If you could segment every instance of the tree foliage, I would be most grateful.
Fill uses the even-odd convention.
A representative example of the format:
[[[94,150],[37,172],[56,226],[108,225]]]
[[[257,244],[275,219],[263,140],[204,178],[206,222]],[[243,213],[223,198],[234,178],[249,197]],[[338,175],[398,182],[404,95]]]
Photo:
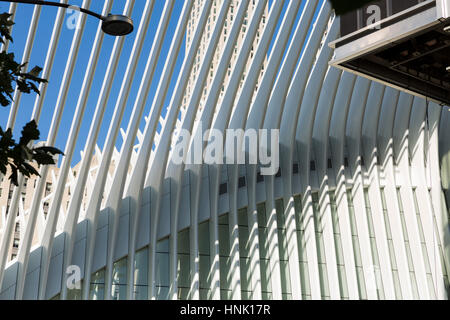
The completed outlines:
[[[0,104],[5,107],[11,103],[13,98],[14,88],[13,84],[16,83],[18,90],[24,93],[29,93],[32,91],[39,94],[37,84],[48,81],[47,80],[39,78],[39,74],[43,70],[37,66],[27,73],[21,71],[26,67],[26,63],[20,64],[14,60],[14,53],[8,53],[4,51],[0,53]],[[0,36],[1,34],[0,42],[4,43],[5,39],[12,42],[13,40],[9,32],[9,28],[15,23],[8,19],[12,16],[8,13],[0,14]]]
[[[6,176],[8,165],[11,170],[10,180],[14,185],[18,186],[18,174],[20,173],[27,177],[40,174],[32,164],[34,162],[39,165],[55,165],[54,155],[63,154],[59,149],[47,146],[33,147],[33,141],[37,140],[41,137],[36,122],[33,120],[24,126],[21,133],[22,135],[18,143],[13,138],[12,130],[9,128],[5,131],[0,125],[0,173]],[[33,68],[28,72],[23,72],[24,68],[27,64],[20,64],[14,60],[14,54],[3,51],[0,54],[0,103],[3,107],[7,107],[12,101],[15,88],[24,93],[39,92],[38,86],[41,83],[48,81],[38,76],[43,69],[37,66]],[[9,29],[14,23],[10,19],[11,15],[6,12],[0,15],[0,42],[3,43],[7,40],[13,42]]]

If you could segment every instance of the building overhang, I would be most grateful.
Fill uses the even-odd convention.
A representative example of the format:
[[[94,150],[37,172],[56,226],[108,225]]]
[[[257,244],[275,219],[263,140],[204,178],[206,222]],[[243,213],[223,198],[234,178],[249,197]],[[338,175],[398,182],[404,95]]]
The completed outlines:
[[[374,2],[357,11],[341,16],[341,38],[328,44],[336,50],[331,65],[388,85],[415,95],[428,98],[440,104],[450,104],[450,0],[431,0],[419,2],[418,0],[384,0]],[[377,10],[374,6],[380,7],[378,14],[381,20],[372,23]]]

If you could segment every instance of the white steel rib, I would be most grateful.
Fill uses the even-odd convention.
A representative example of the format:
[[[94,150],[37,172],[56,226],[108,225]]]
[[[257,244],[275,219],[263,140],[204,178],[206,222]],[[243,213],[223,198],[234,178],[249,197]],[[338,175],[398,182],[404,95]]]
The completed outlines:
[[[448,204],[450,200],[450,108],[330,66],[334,51],[327,44],[339,37],[340,22],[327,0],[184,0],[164,1],[107,0],[100,6],[92,0],[84,0],[82,7],[101,10],[103,16],[118,8],[136,22],[133,34],[113,39],[102,32],[100,20],[91,31],[90,17],[83,14],[68,43],[60,39],[66,32],[66,9],[58,8],[52,21],[42,18],[49,8],[12,3],[8,8],[17,24],[27,24],[26,42],[12,49],[20,51],[22,62],[44,59],[42,77],[48,79],[61,71],[63,80],[40,84],[31,118],[43,126],[41,136],[47,137],[45,143],[65,150],[60,166],[39,167],[40,177],[26,179],[19,175],[19,187],[10,186],[7,174],[1,178],[0,207],[0,299],[233,299],[449,299],[450,237]],[[263,153],[279,157],[279,169],[264,176],[267,165],[250,163],[256,153],[261,157],[261,140],[279,137],[275,145],[268,144]],[[7,120],[2,118],[1,127],[13,128],[22,123],[23,93],[16,89]],[[49,44],[41,58],[37,53],[37,40]],[[32,12],[30,21],[20,20],[26,7]],[[232,158],[227,147],[232,146],[234,157],[243,151],[244,159]],[[14,26],[13,38],[26,37]],[[68,53],[62,64],[58,52],[65,49]],[[10,52],[11,44],[6,40],[1,49]],[[50,32],[41,36],[36,30],[46,27]],[[74,112],[66,122],[67,111],[73,104]],[[52,113],[48,131],[43,124]],[[219,137],[224,150],[215,150]],[[208,156],[220,161],[206,164]],[[252,138],[258,139],[257,145],[248,145]],[[243,140],[231,134],[243,132]]]

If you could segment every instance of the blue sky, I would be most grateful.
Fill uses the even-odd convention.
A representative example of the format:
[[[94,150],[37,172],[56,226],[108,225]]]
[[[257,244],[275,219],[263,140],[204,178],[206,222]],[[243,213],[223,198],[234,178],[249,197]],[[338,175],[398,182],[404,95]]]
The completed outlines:
[[[65,107],[62,121],[55,146],[63,150],[75,110],[79,94],[99,21],[95,18],[89,16],[83,36],[82,42]],[[74,32],[64,24],[57,51],[54,65],[49,82],[49,88],[45,98],[43,111],[39,125],[41,132],[41,140],[46,140],[59,92],[59,83],[61,83]],[[75,164],[80,161],[80,150],[83,150],[101,87],[115,39],[114,37],[106,35],[100,55],[99,63],[97,67],[75,153],[72,163]],[[121,127],[126,130],[136,96],[157,27],[164,5],[164,1],[156,0],[154,9],[134,80]],[[36,65],[44,66],[47,52],[56,15],[58,9],[54,7],[43,7],[29,65],[32,67]],[[119,91],[121,86],[136,34],[136,31],[126,38],[107,108],[97,144],[102,148]],[[15,52],[17,61],[21,61],[31,19],[33,11],[33,5],[19,4],[12,33],[14,41],[9,48],[9,52]],[[21,128],[30,120],[35,100],[35,94],[22,96],[19,112],[15,127],[15,137],[19,137]],[[181,12],[184,0],[174,0],[176,3],[169,28],[162,51],[161,57],[166,57],[170,46],[171,36],[175,31],[177,19]],[[152,84],[144,115],[148,115],[164,63],[164,61],[159,61]],[[145,4],[145,0],[137,0],[132,15],[137,30]],[[7,122],[10,107],[0,109],[0,125],[4,128]],[[126,0],[115,0],[113,6],[112,13],[122,13]],[[101,14],[104,1],[93,0],[90,9]],[[174,74],[178,75],[184,56],[184,44],[179,56]],[[165,106],[167,106],[176,80],[175,76],[171,84]],[[8,11],[9,3],[0,2],[0,12]],[[83,0],[71,0],[71,4],[81,6]],[[119,136],[116,146],[120,148],[123,139]],[[145,124],[142,118],[141,125],[141,131]],[[71,17],[67,13],[65,23]],[[286,1],[285,10],[290,1]],[[297,18],[298,23],[302,9]]]

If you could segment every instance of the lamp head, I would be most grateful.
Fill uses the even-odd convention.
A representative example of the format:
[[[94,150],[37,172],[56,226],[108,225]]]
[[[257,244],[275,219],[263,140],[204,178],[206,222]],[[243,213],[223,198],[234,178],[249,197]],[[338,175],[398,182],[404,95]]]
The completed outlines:
[[[133,21],[129,17],[122,15],[114,15],[110,14],[104,18],[102,25],[102,30],[106,33],[110,35],[117,36],[122,36],[130,34],[134,30]]]

